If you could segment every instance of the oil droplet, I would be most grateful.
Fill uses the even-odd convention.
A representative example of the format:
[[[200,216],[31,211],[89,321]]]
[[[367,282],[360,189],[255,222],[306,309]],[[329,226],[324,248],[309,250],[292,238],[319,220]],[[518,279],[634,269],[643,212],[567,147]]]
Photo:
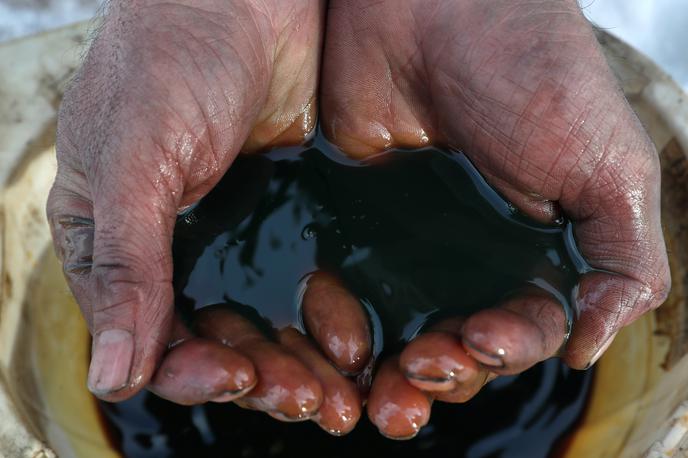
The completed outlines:
[[[316,237],[317,235],[317,229],[315,225],[313,224],[309,224],[303,228],[301,235],[303,239],[307,241],[312,239]]]
[[[190,211],[184,218],[184,222],[188,225],[192,225],[197,223],[198,222],[198,218],[194,212]]]

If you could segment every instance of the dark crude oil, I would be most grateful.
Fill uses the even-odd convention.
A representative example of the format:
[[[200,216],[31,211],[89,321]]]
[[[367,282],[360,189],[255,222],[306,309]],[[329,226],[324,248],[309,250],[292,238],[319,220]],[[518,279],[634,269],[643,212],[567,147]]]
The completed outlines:
[[[178,219],[174,239],[174,280],[177,308],[191,325],[196,310],[217,303],[250,317],[266,333],[289,325],[305,331],[300,314],[300,297],[309,275],[320,270],[337,276],[360,301],[370,317],[376,358],[398,350],[425,327],[445,317],[470,315],[526,288],[541,288],[558,299],[572,323],[572,298],[580,275],[590,269],[576,249],[570,222],[562,220],[553,225],[539,224],[522,215],[490,188],[463,153],[446,149],[394,150],[360,162],[347,159],[319,134],[303,147],[278,149],[262,155],[240,156],[212,192]],[[549,456],[573,428],[583,409],[591,374],[571,371],[553,359],[514,377],[502,377],[489,384],[478,396],[465,405],[434,404],[431,422],[410,442],[399,444],[384,438],[364,419],[348,437],[332,438],[312,424],[283,424],[261,414],[223,404],[181,408],[146,393],[119,405],[103,405],[115,439],[129,457],[215,456],[262,457],[380,455],[414,456],[529,457]]]

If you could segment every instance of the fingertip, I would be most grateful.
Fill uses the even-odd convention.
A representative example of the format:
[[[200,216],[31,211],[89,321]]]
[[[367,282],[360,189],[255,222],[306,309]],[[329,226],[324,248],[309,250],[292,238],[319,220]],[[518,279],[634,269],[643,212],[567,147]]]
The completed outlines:
[[[460,341],[455,335],[444,332],[433,331],[419,336],[408,344],[400,356],[400,367],[410,384],[423,391],[436,392],[453,391],[458,385],[469,382],[476,377],[479,371],[478,365],[474,359],[469,356]]]
[[[607,340],[602,344],[594,355],[584,369],[587,369],[594,365],[602,356],[606,352],[613,342],[619,332],[615,332],[607,338]]]
[[[349,433],[359,421],[361,415],[362,403],[359,393],[355,384],[336,370],[314,346],[307,337],[292,328],[288,328],[279,332],[280,343],[288,349],[292,354],[296,355],[307,368],[311,370],[321,384],[323,391],[323,400],[317,413],[313,416],[312,420],[328,433],[335,436],[341,436]]]
[[[279,348],[276,344],[267,341],[255,345],[253,349],[241,348],[254,362],[258,376],[258,383],[254,389],[245,399],[257,409],[262,410],[279,417],[283,421],[299,421],[309,419],[316,414],[323,401],[323,390],[318,380],[298,359]]]
[[[521,372],[544,358],[542,350],[541,334],[537,327],[522,317],[508,310],[500,309],[491,309],[477,313],[468,319],[464,328],[463,343],[469,355],[486,368],[500,374],[515,373]]]
[[[123,399],[134,394],[129,392],[130,376],[134,358],[134,336],[130,331],[121,329],[106,329],[96,334],[93,340],[93,347],[87,382],[88,388],[95,396],[104,399]]]
[[[468,318],[464,326],[462,341],[465,348],[470,355],[483,366],[497,372],[504,371],[507,367],[506,358],[520,366],[520,361],[532,359],[530,355],[531,344],[527,335],[533,331],[532,327],[522,318],[510,311],[502,309],[489,309],[477,313]]]
[[[231,347],[242,353],[253,363],[258,381],[253,390],[242,398],[240,405],[246,408],[263,411],[283,421],[299,421],[311,418],[318,410],[322,402],[323,392],[319,382],[315,377],[299,360],[262,334],[249,320],[221,305],[204,308],[198,315],[196,323],[196,330],[202,336]]]
[[[574,332],[562,356],[563,361],[570,367],[577,370],[586,370],[593,366],[603,355],[611,345],[618,334],[619,330],[605,329],[596,332],[598,323],[594,323],[587,327],[589,332],[586,334],[582,333],[578,334]],[[579,324],[585,329],[586,322],[583,321]]]
[[[567,330],[565,314],[561,305],[548,295],[530,294],[511,298],[498,307],[477,312],[466,320],[463,329],[462,341],[468,353],[484,367],[498,374],[515,374],[527,369],[537,363],[555,355],[565,340]]]
[[[576,302],[578,316],[562,356],[564,362],[572,368],[584,370],[592,366],[604,353],[620,330],[651,309],[653,296],[650,288],[637,281],[624,276],[602,272],[588,272],[580,280]]]
[[[202,404],[209,401],[218,402],[228,402],[238,398],[251,391],[258,381],[253,365],[249,359],[232,349],[212,341],[196,338],[184,342],[174,347],[165,357],[151,383],[151,387],[159,396],[179,404],[186,405]]]
[[[372,386],[367,405],[368,416],[371,421],[385,437],[397,440],[403,440],[410,439],[416,436],[422,427],[426,425],[429,420],[431,408],[431,401],[429,397],[408,382],[399,369],[398,364],[398,358],[391,358],[383,363]]]
[[[330,360],[341,370],[347,373],[354,374],[360,372],[366,365],[371,355],[372,341],[368,319],[365,311],[359,301],[333,276],[322,272],[318,272],[310,276],[303,299],[303,315],[306,326],[309,332],[318,343],[321,349]]]

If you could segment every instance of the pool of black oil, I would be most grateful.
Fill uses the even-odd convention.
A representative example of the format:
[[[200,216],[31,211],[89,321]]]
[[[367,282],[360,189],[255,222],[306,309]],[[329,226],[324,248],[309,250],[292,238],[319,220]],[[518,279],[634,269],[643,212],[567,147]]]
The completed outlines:
[[[529,221],[489,187],[465,156],[455,151],[432,148],[392,151],[361,162],[349,160],[319,135],[301,148],[281,148],[264,155],[240,156],[213,191],[178,220],[174,238],[174,278],[177,308],[192,323],[195,310],[218,303],[243,313],[248,306],[257,325],[267,331],[291,325],[303,331],[299,300],[305,278],[311,273],[324,270],[339,277],[370,314],[376,357],[395,351],[425,327],[443,317],[469,314],[498,303],[501,299],[526,287],[542,288],[557,298],[572,319],[571,299],[580,275],[589,269],[576,248],[570,224],[565,220],[549,226]],[[401,443],[384,439],[365,418],[346,438],[332,438],[311,423],[289,424],[232,405],[178,406],[146,393],[118,405],[103,404],[103,411],[115,441],[127,457],[264,457],[380,455],[419,457],[546,457],[560,450],[583,412],[592,374],[570,370],[557,360],[549,360],[518,376],[502,377],[490,383],[476,398],[463,405],[434,404],[431,421],[414,440]]]

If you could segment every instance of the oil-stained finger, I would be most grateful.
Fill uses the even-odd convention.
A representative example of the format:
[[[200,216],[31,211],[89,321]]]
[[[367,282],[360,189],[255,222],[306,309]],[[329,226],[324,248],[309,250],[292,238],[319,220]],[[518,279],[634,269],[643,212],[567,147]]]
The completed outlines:
[[[399,361],[397,356],[383,362],[373,382],[367,405],[368,416],[373,424],[379,429],[380,433],[389,438],[400,440],[409,439],[415,437],[422,427],[426,425],[429,419],[431,410],[431,399],[419,389],[409,384],[399,368]]]
[[[348,379],[329,363],[308,338],[292,328],[288,328],[279,332],[279,339],[280,343],[303,362],[319,380],[323,389],[323,401],[318,412],[313,419],[319,426],[329,433],[338,436],[347,434],[354,428],[361,416],[362,404],[361,397],[354,382]]]
[[[322,388],[318,380],[304,364],[276,343],[270,340],[255,327],[250,321],[229,309],[219,305],[203,309],[198,315],[196,326],[199,335],[215,340],[236,350],[245,355],[254,365],[258,379],[256,386],[242,398],[239,405],[267,412],[274,417],[286,421],[298,421],[310,419],[317,413],[323,398]]]
[[[433,331],[420,335],[408,344],[400,355],[400,367],[410,384],[422,390],[433,393],[442,392],[451,392],[463,386],[470,387],[476,385],[479,381],[484,381],[485,376],[477,361],[467,353],[460,339],[456,334],[444,331]]]
[[[364,368],[371,355],[371,335],[369,323],[366,313],[361,304],[334,276],[323,272],[317,272],[308,279],[306,290],[304,294],[302,308],[304,321],[308,331],[318,343],[324,354],[341,370],[348,373],[358,373]]]
[[[211,401],[226,402],[233,400],[249,392],[258,383],[253,365],[249,359],[237,351],[214,341],[198,338],[191,338],[173,347],[167,354],[148,388],[159,396],[181,405],[195,405]]]
[[[555,355],[565,341],[567,330],[567,321],[563,307],[551,295],[529,293],[508,299],[500,307],[481,311],[469,317],[463,327],[463,344],[470,355],[491,371],[503,375],[520,373],[537,363]]]

